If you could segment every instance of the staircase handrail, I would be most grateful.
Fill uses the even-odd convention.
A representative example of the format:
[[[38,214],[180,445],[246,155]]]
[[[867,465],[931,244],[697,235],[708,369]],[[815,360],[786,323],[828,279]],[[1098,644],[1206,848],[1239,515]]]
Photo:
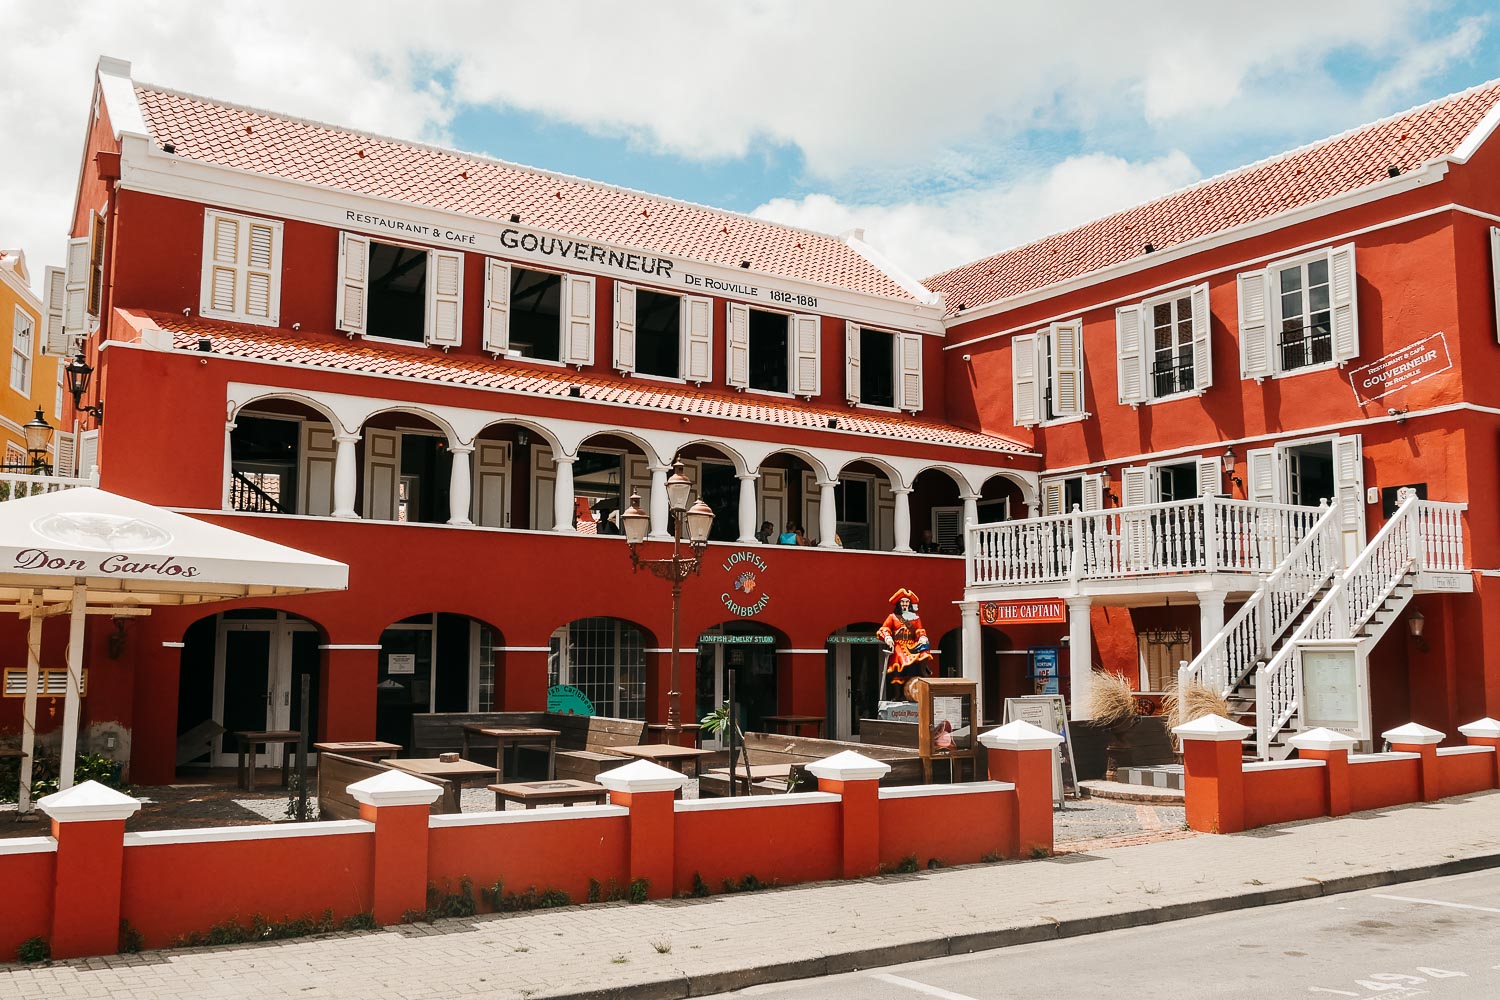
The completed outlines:
[[[1336,523],[1338,507],[1327,507],[1311,529],[1288,553],[1224,626],[1211,638],[1193,661],[1179,671],[1179,697],[1186,699],[1188,686],[1194,681],[1211,679],[1220,681],[1220,694],[1226,696],[1261,662],[1268,658],[1277,640],[1336,569],[1340,539]],[[1281,592],[1289,579],[1304,579],[1304,574],[1293,575],[1304,564],[1311,583],[1290,593],[1288,602],[1276,602],[1272,596]]]
[[[292,513],[278,498],[272,496],[239,470],[233,470],[232,473],[234,482],[261,500],[277,513]]]
[[[1408,497],[1345,571],[1337,576],[1328,593],[1259,672],[1256,684],[1256,724],[1257,754],[1266,760],[1272,735],[1281,729],[1299,709],[1297,690],[1300,672],[1300,642],[1306,639],[1353,638],[1417,563],[1417,553],[1413,552],[1411,525],[1423,503],[1415,495]]]

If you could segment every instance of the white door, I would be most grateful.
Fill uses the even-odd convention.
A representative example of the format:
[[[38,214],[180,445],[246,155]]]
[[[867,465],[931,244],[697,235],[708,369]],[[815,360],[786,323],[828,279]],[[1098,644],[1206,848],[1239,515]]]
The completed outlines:
[[[853,723],[853,695],[851,646],[847,644],[837,644],[832,647],[833,661],[833,682],[832,701],[834,712],[834,728],[837,740],[850,741],[855,738]]]
[[[696,655],[696,697],[697,713],[694,721],[700,720],[724,704],[727,698],[724,680],[724,646],[719,644],[699,644]],[[716,750],[725,749],[727,745],[725,734],[701,732],[702,749]]]

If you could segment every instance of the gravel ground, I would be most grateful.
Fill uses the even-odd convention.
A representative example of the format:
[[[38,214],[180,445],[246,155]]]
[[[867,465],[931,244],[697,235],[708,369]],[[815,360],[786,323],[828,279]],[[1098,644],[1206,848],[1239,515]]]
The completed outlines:
[[[1064,808],[1055,812],[1055,843],[1076,851],[1100,846],[1178,838],[1193,835],[1185,829],[1185,809],[1180,806],[1121,802],[1090,798],[1068,800]]]

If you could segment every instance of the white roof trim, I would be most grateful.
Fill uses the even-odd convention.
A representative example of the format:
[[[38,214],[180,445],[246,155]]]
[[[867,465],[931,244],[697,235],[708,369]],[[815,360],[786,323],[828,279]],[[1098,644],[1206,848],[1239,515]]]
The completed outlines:
[[[923,304],[941,307],[943,300],[942,296],[930,290],[916,278],[903,270],[878,250],[853,233],[844,236],[843,240],[851,249],[889,277],[907,292]]]
[[[130,76],[132,64],[128,61],[102,55],[98,61],[97,70],[99,84],[109,118],[117,138],[126,133],[150,136],[134,91],[134,85]]]

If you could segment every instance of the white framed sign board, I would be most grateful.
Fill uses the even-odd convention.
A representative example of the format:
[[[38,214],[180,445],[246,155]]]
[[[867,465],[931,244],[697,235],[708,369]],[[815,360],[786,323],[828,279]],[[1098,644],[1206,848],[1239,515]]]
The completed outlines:
[[[1065,701],[1062,695],[1035,695],[1005,699],[1003,722],[1007,723],[1021,719],[1064,738],[1053,755],[1053,798],[1055,806],[1062,807],[1068,793],[1078,798],[1078,781]]]
[[[404,653],[393,653],[388,656],[388,675],[415,675],[416,669],[416,654]]]
[[[1357,640],[1303,640],[1299,645],[1298,698],[1302,729],[1323,727],[1366,741],[1373,739],[1369,705],[1368,662]]]

